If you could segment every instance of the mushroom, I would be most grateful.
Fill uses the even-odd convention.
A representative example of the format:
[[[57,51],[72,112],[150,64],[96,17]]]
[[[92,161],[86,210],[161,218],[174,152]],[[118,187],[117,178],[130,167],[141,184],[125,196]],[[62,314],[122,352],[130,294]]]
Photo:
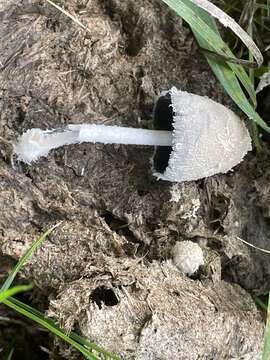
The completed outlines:
[[[194,275],[198,271],[199,267],[204,265],[204,256],[203,252],[201,248],[198,244],[193,242],[189,240],[181,241],[176,242],[176,243],[172,249],[172,258],[173,262],[178,269],[185,274],[189,276]]]
[[[29,164],[43,156],[47,156],[50,150],[66,145],[87,142],[100,142],[106,144],[111,143],[155,146],[156,148],[153,160],[154,175],[159,179],[176,182],[196,180],[219,173],[226,173],[241,161],[245,155],[251,148],[251,140],[247,128],[238,116],[224,106],[210,99],[173,88],[168,91],[163,92],[157,100],[154,110],[154,130],[90,124],[72,124],[60,129],[51,130],[31,129],[25,132],[14,146],[14,150],[20,160]]]

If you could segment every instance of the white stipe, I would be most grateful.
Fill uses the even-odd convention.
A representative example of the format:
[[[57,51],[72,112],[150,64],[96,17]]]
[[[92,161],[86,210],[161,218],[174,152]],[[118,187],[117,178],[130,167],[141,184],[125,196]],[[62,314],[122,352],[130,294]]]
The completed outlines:
[[[78,136],[79,142],[86,142],[110,144],[142,145],[157,146],[170,146],[172,143],[172,134],[170,131],[150,130],[138,128],[130,128],[126,127],[110,126],[90,124],[84,124],[82,125],[68,125],[67,129],[73,132],[78,132]]]
[[[111,144],[126,144],[139,145],[162,146],[171,146],[172,142],[172,133],[169,131],[165,131],[141,129],[121,127],[90,124],[80,124],[82,125],[71,124],[62,129],[50,130],[45,131],[37,128],[31,129],[22,134],[14,146],[14,150],[20,160],[27,163],[38,160],[41,156],[47,156],[50,150],[66,145],[85,142]]]

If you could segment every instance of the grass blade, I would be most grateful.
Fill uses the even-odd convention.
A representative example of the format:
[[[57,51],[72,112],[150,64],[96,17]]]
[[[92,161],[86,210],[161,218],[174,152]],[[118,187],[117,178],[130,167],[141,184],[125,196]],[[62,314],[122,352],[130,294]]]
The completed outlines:
[[[49,4],[53,6],[58,10],[68,17],[73,21],[79,25],[80,27],[89,32],[89,30],[82,22],[72,15],[70,13],[59,6],[52,1],[50,0],[46,0]]]
[[[223,61],[213,61],[213,57],[206,55],[207,60],[211,68],[216,63],[217,65],[221,64],[230,68],[235,78],[237,76],[240,81],[246,90],[251,100],[254,105],[256,104],[256,95],[254,87],[252,83],[243,66],[236,65],[232,63],[227,64]],[[217,35],[223,41],[221,37],[216,23],[212,16],[211,16],[205,11],[199,8],[195,5],[190,3],[190,0],[181,0],[184,2],[214,31]],[[196,31],[193,27],[192,30],[200,46],[205,49],[212,51],[213,49],[209,44],[206,38]],[[233,54],[229,48],[228,50],[231,54],[231,58],[237,59]],[[219,79],[222,83],[220,77]]]
[[[32,285],[19,285],[21,286],[16,286],[12,288],[2,291],[0,291],[0,303],[4,302],[6,299],[18,293],[27,291],[31,289],[32,289]]]
[[[100,353],[106,357],[110,359],[116,360],[120,360],[120,358],[109,352],[98,346],[93,342],[91,342],[85,338],[73,332],[70,332],[68,336],[72,339],[77,342],[81,345],[88,348],[89,349],[94,350]],[[12,298],[8,299],[15,305],[25,310],[28,314],[32,314],[34,316],[47,322],[50,326],[55,327],[59,330],[63,332],[54,322],[52,319],[46,317],[40,312],[34,308],[16,299]]]
[[[262,360],[269,360],[270,356],[270,293],[269,295],[268,304],[267,315],[267,319],[265,331],[264,345],[262,357]]]
[[[251,119],[256,123],[270,133],[270,129],[259,115],[254,109],[246,97],[240,85],[235,73],[231,69],[226,63],[222,62],[214,61],[211,57],[206,54],[206,58],[212,70],[226,91],[233,100],[244,113]],[[256,104],[256,96],[254,88],[252,82],[243,68],[240,74],[245,73],[244,79],[240,76],[243,81],[245,81],[245,84],[249,86],[252,91],[252,95],[250,91],[249,93],[252,97],[254,105]],[[218,31],[216,24],[213,18],[204,12],[204,15],[200,9],[199,12],[201,16],[202,16],[213,29],[214,31]],[[195,36],[202,47],[207,47],[208,45],[206,41],[200,34],[193,30]],[[248,88],[245,86],[246,90]]]
[[[248,101],[239,83],[238,79],[239,79],[251,98],[254,106],[256,102],[256,95],[252,83],[243,67],[239,65],[213,60],[210,55],[206,55],[207,60],[212,70],[226,91],[242,111],[251,119],[268,132],[270,133],[270,129]],[[189,23],[201,47],[231,57],[235,57],[231,51],[221,38],[214,20],[211,16],[194,4],[189,0],[162,0],[168,5],[180,16]]]
[[[7,355],[8,356],[4,359],[7,360],[11,360],[14,352],[14,348],[12,348]]]
[[[4,304],[22,315],[26,316],[27,318],[32,320],[48,330],[52,333],[56,335],[68,343],[81,352],[87,359],[94,360],[98,360],[98,358],[92,353],[87,349],[72,339],[61,330],[57,325],[53,324],[45,319],[42,315],[42,317],[36,315],[32,312],[30,312],[23,306],[21,306],[22,303],[12,298],[10,298],[3,301]]]
[[[47,236],[51,234],[53,230],[61,224],[61,222],[60,222],[48,230],[38,238],[26,252],[20,259],[13,269],[0,290],[0,293],[5,290],[9,289],[11,285],[17,274],[23,266],[25,263],[33,253],[42,243],[47,237]]]
[[[103,354],[106,358],[114,360],[120,360],[120,358],[109,352],[99,347],[95,344],[91,342],[87,339],[73,332],[71,332],[70,335],[70,337],[82,345],[88,348],[90,348],[98,352]]]
[[[256,4],[257,8],[263,9],[269,11],[270,11],[270,5],[262,4]]]
[[[191,26],[193,32],[196,33],[196,38],[199,34],[199,38],[198,40],[202,48],[209,49],[207,50],[213,51],[229,58],[237,59],[227,45],[222,39],[218,31],[217,26],[214,19],[205,11],[201,9],[189,0],[161,0],[166,3],[181,17]],[[242,66],[232,63],[228,62],[228,65],[231,69],[237,76],[248,93],[253,102],[253,104],[256,97],[254,89],[247,74]]]
[[[229,27],[242,41],[246,45],[248,49],[257,61],[258,66],[262,65],[263,61],[263,57],[259,49],[247,32],[243,30],[239,24],[236,21],[214,4],[207,0],[190,0],[195,4],[202,9],[206,11],[214,17],[218,19],[220,23],[222,23],[225,27]],[[250,62],[253,63],[253,61]]]
[[[24,265],[25,263],[37,248],[55,228],[62,223],[59,223],[48,230],[35,241],[18,262],[13,269],[2,287],[0,291],[0,303],[2,303],[37,323],[45,328],[52,333],[71,345],[83,354],[87,359],[94,360],[100,360],[90,351],[94,350],[108,359],[120,360],[120,358],[103,349],[92,342],[72,332],[68,335],[51,319],[45,317],[42,313],[28,305],[12,297],[19,292],[29,290],[33,287],[30,285],[24,285],[11,288],[10,287],[17,274]]]

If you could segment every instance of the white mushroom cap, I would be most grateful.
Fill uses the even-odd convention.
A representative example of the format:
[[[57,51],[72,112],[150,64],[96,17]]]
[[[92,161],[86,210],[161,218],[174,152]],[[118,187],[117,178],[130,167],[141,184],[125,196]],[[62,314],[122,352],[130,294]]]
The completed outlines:
[[[172,149],[166,169],[163,173],[159,172],[153,174],[160,179],[177,182],[196,180],[219,173],[226,173],[236,165],[241,162],[246,153],[252,149],[250,135],[243,121],[235,114],[224,106],[208,98],[185,92],[177,89],[174,87],[168,92],[160,94],[162,95],[170,93],[173,112],[173,134]]]

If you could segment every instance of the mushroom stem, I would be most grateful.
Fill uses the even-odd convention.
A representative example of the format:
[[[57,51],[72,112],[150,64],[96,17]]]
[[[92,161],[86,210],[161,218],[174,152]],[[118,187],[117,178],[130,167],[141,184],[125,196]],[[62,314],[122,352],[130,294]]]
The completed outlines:
[[[110,126],[90,124],[84,124],[82,125],[68,125],[67,130],[78,133],[78,142],[90,142],[94,143],[98,142],[106,144],[123,144],[138,145],[161,146],[171,146],[172,142],[172,131],[150,130],[138,128],[131,128],[114,126]]]
[[[132,128],[122,127],[91,124],[80,124],[82,125],[71,124],[61,129],[51,130],[31,129],[26,132],[19,138],[17,143],[14,147],[15,152],[22,161],[29,163],[36,160],[42,156],[46,156],[50,150],[66,145],[86,142],[110,144],[126,144],[139,145],[162,146],[171,146],[173,137],[171,131],[152,130]]]

